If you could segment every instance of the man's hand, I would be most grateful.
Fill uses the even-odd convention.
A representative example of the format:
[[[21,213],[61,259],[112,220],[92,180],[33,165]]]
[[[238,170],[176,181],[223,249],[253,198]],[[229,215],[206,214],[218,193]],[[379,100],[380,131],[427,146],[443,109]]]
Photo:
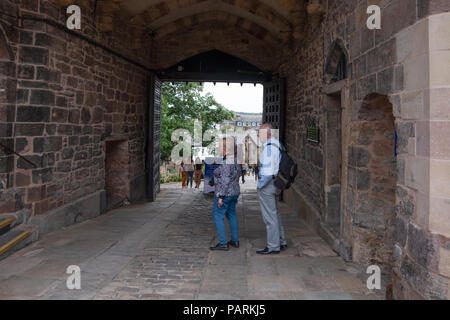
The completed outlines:
[[[221,208],[223,204],[223,200],[224,199],[220,198],[218,200],[218,207]]]

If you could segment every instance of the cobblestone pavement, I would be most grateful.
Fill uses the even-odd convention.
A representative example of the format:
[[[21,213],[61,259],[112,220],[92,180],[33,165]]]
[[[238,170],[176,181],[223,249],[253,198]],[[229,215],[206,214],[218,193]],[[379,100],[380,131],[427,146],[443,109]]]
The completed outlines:
[[[288,249],[279,255],[259,256],[254,251],[265,247],[265,227],[262,221],[254,183],[251,176],[242,187],[242,194],[238,203],[239,228],[241,245],[239,249],[232,248],[227,252],[213,252],[207,249],[218,241],[211,215],[212,197],[203,194],[197,190],[181,190],[179,184],[165,184],[156,202],[120,208],[96,218],[41,237],[39,241],[17,252],[0,263],[0,299],[383,299],[382,291],[367,290],[365,283],[367,277],[364,268],[345,262],[333,252],[325,242],[308,228],[281,203],[280,208],[287,235]],[[66,286],[66,268],[70,265],[78,265],[81,270],[81,290],[68,290]]]

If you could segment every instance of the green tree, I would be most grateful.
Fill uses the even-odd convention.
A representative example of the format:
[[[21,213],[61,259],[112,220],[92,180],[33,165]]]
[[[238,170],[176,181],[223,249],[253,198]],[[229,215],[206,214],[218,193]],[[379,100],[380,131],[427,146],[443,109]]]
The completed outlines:
[[[184,129],[189,130],[193,138],[194,130],[194,122],[196,119],[202,122],[202,135],[207,129],[212,129],[218,124],[225,120],[229,120],[234,117],[234,113],[218,103],[210,93],[203,94],[204,86],[197,83],[163,83],[162,90],[161,121],[161,160],[170,160],[170,155],[172,150],[175,145],[171,140],[172,133],[177,129]],[[208,144],[205,140],[204,145]]]

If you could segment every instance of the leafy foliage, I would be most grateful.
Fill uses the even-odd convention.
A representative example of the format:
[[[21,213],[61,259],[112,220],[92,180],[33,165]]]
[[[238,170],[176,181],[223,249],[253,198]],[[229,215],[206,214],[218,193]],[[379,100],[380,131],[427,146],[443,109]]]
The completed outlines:
[[[171,136],[175,129],[188,129],[193,138],[194,130],[194,121],[197,119],[202,122],[202,135],[207,129],[212,129],[218,124],[226,120],[234,118],[234,113],[228,110],[214,99],[210,92],[203,96],[203,85],[196,83],[164,83],[162,87],[161,126],[161,160],[170,160],[170,155],[175,143],[171,141]]]

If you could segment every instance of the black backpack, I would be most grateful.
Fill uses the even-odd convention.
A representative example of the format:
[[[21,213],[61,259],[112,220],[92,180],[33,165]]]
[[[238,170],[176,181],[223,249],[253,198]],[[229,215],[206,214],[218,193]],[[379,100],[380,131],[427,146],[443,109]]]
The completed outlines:
[[[278,146],[274,144],[281,152],[281,158],[279,166],[279,170],[277,176],[274,176],[274,184],[278,190],[283,190],[288,189],[293,183],[298,172],[297,164],[293,160],[288,154],[284,147]],[[267,145],[271,145],[270,143]]]

